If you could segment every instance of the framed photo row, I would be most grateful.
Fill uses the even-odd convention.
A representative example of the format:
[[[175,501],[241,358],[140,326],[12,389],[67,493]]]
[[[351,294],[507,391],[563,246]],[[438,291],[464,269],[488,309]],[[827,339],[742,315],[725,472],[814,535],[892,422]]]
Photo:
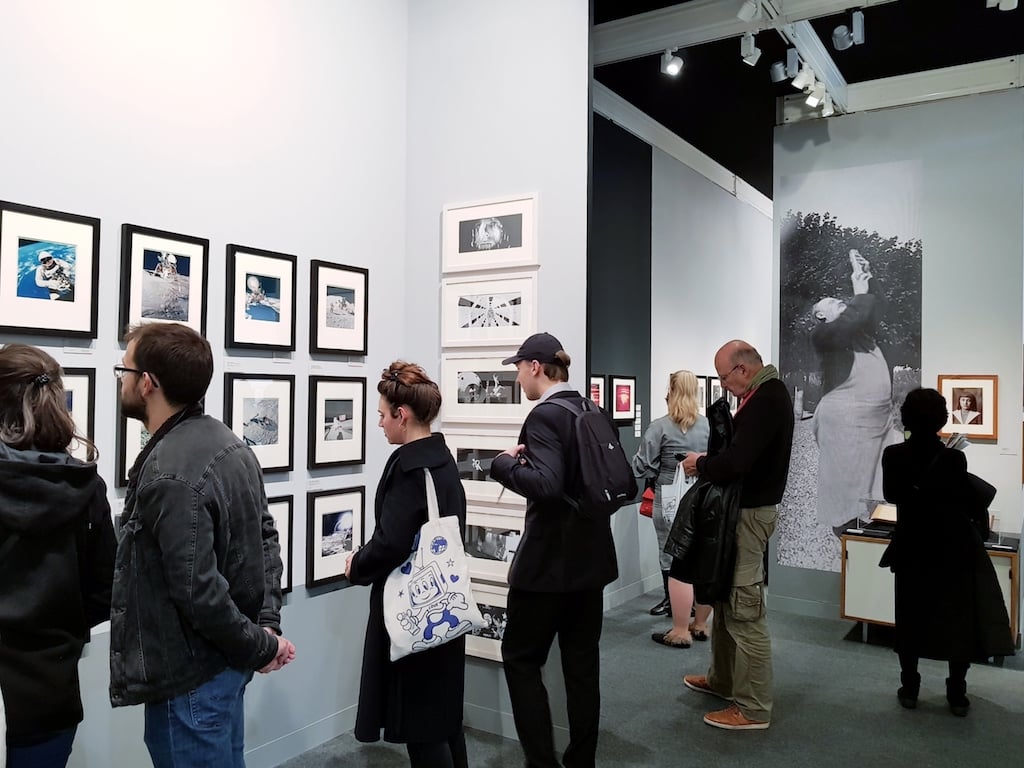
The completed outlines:
[[[231,244],[227,246],[226,303],[226,323],[225,346],[229,348],[242,348],[287,351],[295,351],[296,256],[251,248]]]
[[[309,380],[309,416],[307,465],[308,469],[364,463],[365,459],[366,419],[366,378],[311,376]]]
[[[225,373],[225,384],[223,419],[226,425],[248,445],[252,448],[264,472],[289,471],[293,469],[293,447],[294,403],[295,375]]]
[[[293,587],[292,570],[293,514],[293,495],[268,498],[268,510],[274,521],[279,537],[280,552],[283,568],[281,579],[281,588],[283,595],[291,592]]]
[[[314,259],[311,263],[310,340],[309,350],[313,354],[366,355],[368,334],[368,270]]]
[[[536,332],[537,314],[536,292],[537,278],[536,273],[520,273],[491,278],[456,278],[443,280],[441,292],[441,342],[443,347],[480,346],[517,346],[523,338]]]
[[[123,340],[127,326],[147,322],[177,322],[189,326],[202,335],[206,334],[206,320],[209,250],[209,240],[124,223],[122,227],[122,288],[118,339]]]
[[[442,216],[442,272],[447,273],[523,267],[537,265],[536,234],[536,199],[533,195],[505,200],[461,205],[445,206]]]
[[[958,433],[979,439],[996,440],[998,436],[998,375],[939,375],[937,389],[946,399],[949,411],[948,421],[940,433],[943,437]]]
[[[100,219],[0,201],[0,331],[59,337],[97,338]]]
[[[608,389],[611,399],[609,410],[614,422],[621,424],[632,423],[636,417],[636,377],[609,375],[608,380]]]
[[[365,486],[307,493],[307,520],[306,587],[314,587],[345,580],[345,561],[362,542],[365,511]]]
[[[448,430],[445,434],[445,441],[455,460],[466,495],[468,503],[496,505],[525,512],[526,502],[525,498],[504,487],[490,476],[490,465],[494,457],[517,443],[517,434],[501,434],[477,435]]]
[[[95,440],[95,406],[96,370],[91,368],[63,368],[63,381],[65,392],[67,410],[71,414],[77,432],[91,441]],[[83,461],[87,460],[86,446],[75,439],[70,447],[72,456]]]
[[[473,580],[472,585],[473,594],[487,627],[480,629],[474,629],[472,633],[466,636],[466,654],[470,656],[501,662],[501,644],[507,622],[508,587],[480,582]]]
[[[501,361],[506,355],[497,353],[495,357],[474,357],[442,356],[441,373],[442,403],[442,417],[445,421],[500,424],[520,424],[533,405],[523,393],[517,379],[517,369],[511,366],[502,366]]]
[[[509,566],[522,538],[525,518],[525,509],[513,510],[473,505],[468,505],[467,509],[464,548],[469,561],[469,571],[472,579],[507,584]]]

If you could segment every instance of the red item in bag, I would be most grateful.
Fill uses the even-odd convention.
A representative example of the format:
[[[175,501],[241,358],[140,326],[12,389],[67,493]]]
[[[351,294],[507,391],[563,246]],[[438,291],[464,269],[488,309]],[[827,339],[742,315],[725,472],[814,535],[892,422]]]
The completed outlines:
[[[653,505],[655,496],[655,492],[653,488],[646,488],[641,496],[642,500],[639,509],[640,515],[645,516],[649,518],[653,516]]]

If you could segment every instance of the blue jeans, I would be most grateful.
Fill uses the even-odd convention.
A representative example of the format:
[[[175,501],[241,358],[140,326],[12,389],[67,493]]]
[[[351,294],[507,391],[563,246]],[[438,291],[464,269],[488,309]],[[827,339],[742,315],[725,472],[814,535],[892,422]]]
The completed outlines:
[[[8,768],[56,768],[66,766],[68,760],[71,753],[77,726],[55,734],[51,738],[43,742],[26,747],[8,746],[7,751],[7,762]]]
[[[145,731],[144,740],[155,768],[244,768],[244,690],[254,673],[228,668],[197,688],[170,700],[145,704]]]

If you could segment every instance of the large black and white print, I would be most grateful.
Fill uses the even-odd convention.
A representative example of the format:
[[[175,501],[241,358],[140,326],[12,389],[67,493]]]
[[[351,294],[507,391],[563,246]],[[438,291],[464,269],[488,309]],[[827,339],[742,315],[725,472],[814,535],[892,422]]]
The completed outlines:
[[[789,481],[779,514],[779,564],[829,571],[840,571],[840,534],[866,516],[882,497],[880,460],[884,447],[903,439],[898,407],[907,391],[921,384],[921,284],[923,247],[919,227],[920,169],[913,161],[822,171],[780,178],[775,210],[782,211],[780,227],[780,372],[793,398],[796,423]]]
[[[488,251],[503,248],[517,248],[522,246],[523,215],[522,213],[502,216],[489,216],[484,218],[463,220],[459,222],[459,252]]]
[[[506,369],[492,370],[459,370],[458,375],[458,402],[465,404],[521,404],[521,388],[517,381],[517,369]]]

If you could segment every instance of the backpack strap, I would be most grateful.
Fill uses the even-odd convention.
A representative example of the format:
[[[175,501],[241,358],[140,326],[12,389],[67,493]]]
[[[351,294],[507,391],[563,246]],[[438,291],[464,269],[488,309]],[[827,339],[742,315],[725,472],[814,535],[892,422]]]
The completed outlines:
[[[587,403],[589,402],[593,405],[592,401],[588,401],[585,397],[581,402],[581,408],[579,409],[569,403],[566,398],[548,398],[537,406],[547,403],[559,406],[568,411],[573,415],[572,430],[574,436],[576,427],[574,420],[588,410]],[[579,500],[573,498],[563,490],[562,496],[563,500],[571,506],[574,511],[579,512],[580,508]]]

